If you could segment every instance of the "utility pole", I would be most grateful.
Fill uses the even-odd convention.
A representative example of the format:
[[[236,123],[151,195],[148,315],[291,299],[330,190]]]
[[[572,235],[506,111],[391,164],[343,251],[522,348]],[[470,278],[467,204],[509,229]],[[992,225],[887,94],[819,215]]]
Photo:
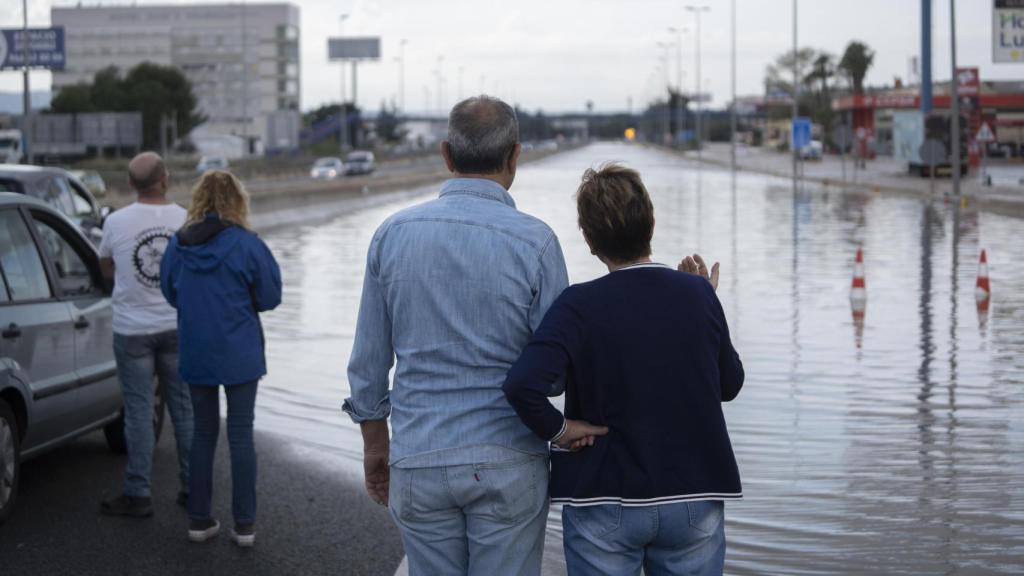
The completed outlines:
[[[443,89],[443,81],[442,66],[444,59],[444,55],[438,55],[437,60],[436,76],[437,88],[436,94],[438,111],[440,115],[444,116],[444,105],[442,93]]]
[[[932,0],[921,0],[921,48],[920,77],[921,81],[920,90],[920,109],[925,118],[932,112],[932,52],[931,29],[932,24],[931,9]]]
[[[669,27],[669,33],[677,33],[677,40],[676,44],[677,48],[677,83],[678,96],[674,112],[677,118],[677,131],[681,132],[683,128],[684,117],[682,101],[683,89],[683,65],[682,61],[683,57],[682,49],[683,43],[683,35],[688,30],[684,27],[677,28],[675,27]]]
[[[348,133],[348,120],[346,108],[346,88],[344,59],[339,60],[340,70],[340,96],[338,120],[339,124],[339,149],[343,153],[347,147]],[[344,23],[348,18],[350,14],[344,13],[339,16],[339,39],[343,38],[344,34]]]
[[[951,82],[951,137],[953,180],[953,195],[959,199],[961,192],[961,179],[960,118],[959,95],[959,80],[957,72],[957,55],[956,32],[955,0],[950,0],[951,54],[952,77]]]
[[[711,11],[708,6],[700,6],[688,5],[684,8],[690,12],[694,13],[696,21],[696,32],[695,36],[696,50],[696,64],[695,69],[696,91],[694,96],[696,101],[695,134],[698,160],[701,159],[702,138],[701,125],[702,121],[701,68],[701,26],[700,13]]]
[[[28,13],[27,0],[23,0],[23,35],[22,39],[23,57],[23,109],[24,113],[23,128],[23,136],[24,152],[26,163],[33,164],[33,153],[32,149],[33,131],[29,71],[29,56],[30,52],[29,47],[30,41],[28,23]]]
[[[794,133],[796,122],[798,115],[798,102],[800,94],[799,76],[798,33],[798,0],[793,0],[793,79],[792,102],[790,137],[790,146],[792,154],[794,187],[794,190],[797,185],[799,157],[799,151],[795,144]]]
[[[405,113],[405,83],[404,79],[405,73],[405,47],[407,43],[407,39],[401,39],[400,44],[400,52],[399,97],[400,108],[403,114]]]
[[[736,161],[737,114],[736,89],[736,0],[731,0],[731,96],[730,133],[730,163],[732,172],[735,173],[737,168]]]

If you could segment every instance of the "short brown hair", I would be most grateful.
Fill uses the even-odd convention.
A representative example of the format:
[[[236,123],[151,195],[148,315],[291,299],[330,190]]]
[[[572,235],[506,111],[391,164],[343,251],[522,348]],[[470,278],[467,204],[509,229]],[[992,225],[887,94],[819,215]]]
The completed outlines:
[[[599,256],[616,263],[625,263],[649,256],[651,252],[650,246],[654,225],[654,212],[651,200],[638,172],[615,163],[606,163],[597,170],[589,169],[585,171],[576,195],[579,225],[592,248]]]

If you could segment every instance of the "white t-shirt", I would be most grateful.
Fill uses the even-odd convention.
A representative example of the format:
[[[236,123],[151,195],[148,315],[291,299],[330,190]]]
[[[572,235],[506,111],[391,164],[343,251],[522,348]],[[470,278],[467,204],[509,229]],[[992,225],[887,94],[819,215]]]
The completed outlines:
[[[177,327],[177,312],[165,301],[160,289],[160,265],[165,250],[172,237],[186,222],[187,211],[174,203],[162,205],[134,203],[113,213],[104,221],[103,236],[99,250],[101,258],[113,258],[115,282],[112,301],[113,307],[113,331],[118,334],[131,335],[153,334],[173,330]]]

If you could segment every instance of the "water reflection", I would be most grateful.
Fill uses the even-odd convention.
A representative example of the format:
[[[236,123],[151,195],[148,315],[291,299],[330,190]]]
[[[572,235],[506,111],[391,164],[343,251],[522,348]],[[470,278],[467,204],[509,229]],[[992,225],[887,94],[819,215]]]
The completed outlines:
[[[702,169],[663,152],[603,143],[523,167],[512,192],[520,208],[547,221],[560,236],[572,282],[586,281],[605,272],[580,239],[572,197],[584,167],[621,159],[642,172],[656,209],[655,259],[674,264],[682,254],[698,251],[722,263],[721,300],[749,376],[739,400],[726,406],[726,415],[744,482],[746,500],[728,505],[729,574],[1021,572],[1024,561],[1024,299],[1024,263],[1019,256],[1022,221],[908,198],[826,191],[805,181],[795,192],[786,180]],[[348,392],[345,376],[368,241],[376,226],[393,211],[434,194],[426,189],[419,194],[378,198],[371,204],[351,206],[330,222],[279,229],[264,236],[282,263],[286,289],[283,307],[266,318],[270,371],[259,400],[257,426],[291,435],[298,443],[346,455],[358,475],[361,444],[358,429],[340,414],[339,405]],[[971,287],[975,270],[959,265],[961,257],[976,258],[982,239],[992,260],[993,295],[986,331],[974,328]],[[871,320],[859,328],[849,309],[850,256],[863,245],[871,281]]]

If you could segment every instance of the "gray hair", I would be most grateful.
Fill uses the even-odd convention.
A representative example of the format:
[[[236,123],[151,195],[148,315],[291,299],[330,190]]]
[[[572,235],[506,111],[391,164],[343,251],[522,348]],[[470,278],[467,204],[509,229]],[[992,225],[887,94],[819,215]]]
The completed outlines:
[[[447,139],[449,154],[457,172],[465,174],[492,174],[502,170],[519,141],[519,125],[514,109],[502,100],[484,95],[480,95],[463,100],[454,106],[450,113]]]

